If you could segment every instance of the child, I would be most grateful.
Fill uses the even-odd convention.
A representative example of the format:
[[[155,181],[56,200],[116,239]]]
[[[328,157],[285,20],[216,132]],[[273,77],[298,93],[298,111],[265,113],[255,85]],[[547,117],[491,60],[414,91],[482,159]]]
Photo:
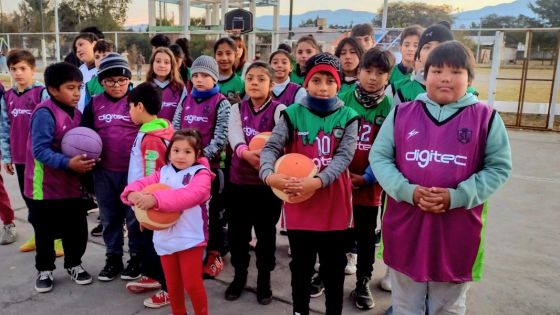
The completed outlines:
[[[402,61],[392,70],[389,81],[391,85],[394,92],[405,82],[410,81],[412,72],[413,72],[415,63],[415,56],[422,31],[421,26],[415,25],[403,29],[400,38],[400,52],[402,56]]]
[[[245,43],[242,37],[238,36],[231,36],[231,39],[233,39],[236,45],[236,50],[234,68],[235,66],[235,72],[240,78],[244,78],[248,67],[250,63],[247,63],[247,48]]]
[[[274,72],[274,84],[272,90],[272,98],[280,103],[288,106],[294,103],[301,101],[307,94],[304,88],[297,84],[290,82],[290,74],[292,71],[292,66],[290,53],[282,49],[279,49],[271,54],[269,62]]]
[[[83,285],[92,283],[92,277],[81,266],[81,258],[85,252],[88,236],[86,214],[82,205],[82,192],[78,173],[90,172],[96,164],[94,159],[86,160],[85,155],[80,155],[70,158],[60,152],[62,138],[66,132],[79,125],[82,114],[76,109],[80,96],[80,90],[82,83],[82,74],[78,68],[68,63],[56,63],[47,67],[44,74],[46,86],[51,98],[39,104],[34,110],[31,118],[26,159],[24,192],[28,200],[31,223],[34,230],[36,242],[36,267],[38,273],[34,289],[41,294],[53,290],[53,271],[55,267],[55,252],[52,245],[56,236],[61,235],[65,254],[64,267],[74,282]]]
[[[352,37],[348,37],[341,40],[338,45],[336,49],[335,54],[340,60],[343,75],[340,93],[341,94],[354,89],[357,81],[357,77],[358,67],[361,59],[364,52],[361,45]]]
[[[502,120],[495,110],[479,102],[477,97],[466,91],[474,76],[474,58],[469,49],[459,42],[451,41],[440,45],[431,52],[425,64],[425,75],[427,94],[420,94],[415,101],[396,106],[386,119],[380,131],[369,157],[372,168],[388,197],[382,228],[384,247],[383,257],[386,264],[391,268],[392,302],[395,314],[424,314],[426,295],[430,314],[450,313],[465,314],[465,298],[471,281],[481,280],[487,206],[486,201],[506,180],[511,174],[511,153],[507,133]]]
[[[16,241],[17,234],[14,221],[14,212],[11,205],[7,191],[5,189],[2,176],[0,174],[0,218],[3,222],[4,226],[0,232],[0,245],[5,245],[10,244]],[[0,82],[0,98],[4,99],[3,98],[5,92],[4,87]],[[1,109],[3,113],[5,104],[2,104]],[[4,128],[2,128],[0,132],[3,132]],[[12,168],[12,176],[13,174],[13,166]]]
[[[105,40],[98,40],[93,48],[94,54],[94,61],[96,69],[98,69],[102,59],[114,50],[114,46],[112,42]],[[87,96],[85,104],[88,104],[91,98],[104,92],[104,89],[101,83],[98,79],[96,73],[87,84],[86,82],[86,88]]]
[[[226,252],[224,248],[225,238],[223,227],[223,194],[225,175],[220,168],[220,156],[227,144],[228,123],[230,112],[230,104],[216,85],[219,75],[218,65],[215,59],[208,56],[202,55],[194,61],[191,68],[193,87],[192,93],[188,95],[184,102],[178,106],[173,123],[175,129],[194,128],[201,132],[204,155],[210,162],[211,169],[218,177],[212,184],[212,197],[209,207],[209,238],[208,242],[206,264],[203,271],[207,277],[214,277],[222,271],[223,267],[222,254]]]
[[[146,78],[146,82],[153,82],[161,90],[162,102],[158,117],[171,121],[173,120],[178,105],[186,96],[186,90],[178,72],[178,66],[175,58],[170,48],[160,47],[153,51],[152,56],[150,59],[150,66]]]
[[[318,44],[316,40],[310,35],[308,36],[304,36],[299,39],[296,44],[296,51],[295,55],[296,59],[296,65],[295,69],[291,72],[290,77],[291,82],[301,85],[303,85],[306,76],[305,71],[306,71],[305,66],[308,59],[315,55],[320,53],[321,49]]]
[[[350,37],[354,38],[362,47],[364,52],[367,51],[375,46],[374,30],[371,24],[363,23],[365,24],[360,24],[354,25],[351,31]]]
[[[228,233],[232,264],[235,269],[235,276],[225,293],[225,298],[230,301],[237,300],[240,296],[247,280],[247,271],[250,259],[249,250],[249,243],[251,239],[251,231],[253,226],[258,240],[255,250],[256,254],[258,274],[257,283],[257,299],[260,304],[266,305],[272,303],[272,292],[270,286],[270,273],[275,267],[276,233],[275,225],[280,215],[281,201],[273,194],[271,190],[260,181],[258,174],[260,152],[248,150],[248,144],[254,136],[262,132],[268,132],[272,130],[286,106],[274,100],[270,97],[272,86],[272,70],[268,64],[257,61],[249,66],[245,80],[246,93],[250,98],[232,106],[230,117],[228,140],[233,151],[232,164],[230,171],[230,185],[228,195],[232,197],[228,202],[229,210]]]
[[[150,44],[152,47],[152,54],[154,50],[160,47],[168,47],[171,43],[169,37],[163,34],[155,34],[150,40]]]
[[[216,41],[214,45],[214,56],[219,67],[219,76],[218,85],[222,94],[227,97],[230,103],[232,104],[240,102],[245,93],[244,83],[240,76],[234,72],[234,64],[236,55],[237,47],[235,43],[231,38],[223,37]]]
[[[97,69],[95,65],[94,49],[93,49],[98,39],[93,33],[81,33],[74,38],[73,46],[72,46],[77,57],[82,63],[79,68],[82,73],[84,85],[81,90],[80,101],[78,105],[78,108],[82,113],[86,104],[86,90],[85,86],[91,79],[91,78],[97,74]]]
[[[326,289],[326,314],[341,314],[342,310],[344,271],[346,263],[345,249],[346,229],[351,225],[351,184],[347,169],[356,148],[356,141],[358,126],[358,116],[354,110],[345,106],[336,96],[340,86],[340,64],[338,58],[326,53],[321,53],[308,60],[306,65],[307,73],[304,84],[309,94],[298,104],[294,104],[286,109],[274,129],[260,156],[260,177],[267,185],[281,190],[290,195],[291,201],[297,201],[299,196],[315,191],[314,195],[308,200],[298,203],[285,203],[285,214],[292,259],[290,263],[293,306],[293,313],[309,314],[309,306],[311,283],[315,261],[318,253],[320,262],[320,271],[324,278]],[[290,178],[284,175],[273,173],[276,160],[283,154],[285,149],[287,153],[301,153],[313,159],[319,170],[317,176],[310,178]]]
[[[178,130],[170,141],[166,156],[169,163],[160,170],[149,176],[136,181],[126,187],[121,196],[123,202],[144,209],[149,209],[155,207],[158,211],[173,212],[181,212],[181,216],[175,225],[167,229],[153,232],[153,241],[155,249],[160,258],[168,285],[172,311],[174,315],[186,314],[184,292],[186,291],[192,303],[195,315],[205,315],[209,313],[206,293],[203,284],[201,263],[207,240],[207,202],[210,197],[210,188],[213,175],[208,168],[208,163],[202,154],[202,142],[200,134],[194,129]],[[172,189],[160,191],[151,194],[141,193],[142,188],[155,183],[161,183],[171,186]]]
[[[165,154],[167,149],[167,145],[173,136],[174,130],[170,122],[166,119],[158,118],[158,113],[162,106],[162,98],[160,88],[151,82],[144,82],[131,91],[128,98],[130,118],[136,124],[141,126],[132,147],[128,175],[129,184],[143,177],[152,175],[166,164]],[[140,233],[143,239],[141,261],[140,265],[142,277],[136,281],[127,283],[126,287],[132,292],[138,293],[161,288],[158,293],[144,300],[144,305],[153,308],[159,308],[169,303],[166,283],[159,257],[155,251],[152,239],[153,234],[151,230],[145,229]]]
[[[33,76],[35,72],[35,58],[29,51],[20,49],[14,49],[9,52],[7,60],[8,68],[15,84],[12,88],[5,93],[1,99],[1,121],[0,136],[3,168],[9,175],[17,174],[18,181],[20,192],[27,206],[27,199],[24,194],[24,182],[25,164],[27,148],[27,140],[32,112],[39,103],[49,98],[48,93],[43,84],[33,80]],[[35,240],[32,238],[21,245],[20,250],[24,252],[35,250]],[[55,243],[58,257],[63,255],[62,245],[59,239]]]
[[[192,84],[190,81],[191,77],[190,68],[192,65],[193,61],[190,54],[189,45],[189,40],[184,37],[176,39],[175,43],[180,47],[183,52],[183,57],[184,55],[183,62],[179,65],[179,70],[181,77],[187,88],[187,90],[189,93],[192,89]]]
[[[345,105],[355,110],[360,118],[360,125],[358,135],[358,144],[353,160],[349,167],[353,189],[352,193],[353,215],[354,228],[350,230],[350,248],[357,242],[357,254],[349,252],[346,274],[350,266],[356,274],[356,286],[351,295],[357,308],[364,310],[373,308],[375,306],[368,284],[372,277],[375,247],[375,234],[378,208],[381,204],[381,188],[377,182],[368,162],[369,151],[385,118],[388,114],[392,106],[392,99],[384,95],[385,87],[388,82],[389,74],[395,62],[394,57],[389,51],[383,51],[377,48],[372,48],[363,55],[359,66],[357,83],[355,91],[349,91],[339,96]]]
[[[130,120],[127,98],[131,76],[131,72],[126,59],[118,54],[110,53],[100,63],[98,77],[104,88],[105,92],[92,98],[91,102],[85,107],[82,125],[91,128],[97,132],[103,141],[103,149],[99,165],[94,172],[94,187],[99,207],[103,229],[103,238],[106,245],[106,264],[97,276],[100,281],[112,281],[122,270],[121,279],[126,280],[132,280],[140,277],[139,267],[140,233],[138,224],[132,210],[120,201],[119,194],[126,186],[131,148],[139,128]],[[126,221],[128,232],[128,243],[131,258],[123,272],[123,225]]]

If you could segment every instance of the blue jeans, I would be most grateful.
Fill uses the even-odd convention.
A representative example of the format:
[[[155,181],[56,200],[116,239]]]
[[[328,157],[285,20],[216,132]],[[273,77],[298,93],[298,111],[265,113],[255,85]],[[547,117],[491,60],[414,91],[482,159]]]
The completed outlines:
[[[120,201],[120,193],[126,188],[128,172],[114,172],[99,168],[94,171],[94,181],[95,193],[100,211],[101,221],[103,228],[103,238],[106,246],[107,256],[123,256],[124,235],[123,234],[123,224],[126,223],[128,231],[128,244],[130,253],[139,253],[141,247],[142,239],[140,234],[139,225],[132,209]]]

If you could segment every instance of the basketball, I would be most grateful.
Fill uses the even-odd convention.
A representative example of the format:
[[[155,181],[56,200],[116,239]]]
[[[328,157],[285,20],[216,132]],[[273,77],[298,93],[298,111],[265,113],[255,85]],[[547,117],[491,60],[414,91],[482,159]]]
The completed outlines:
[[[308,157],[302,154],[296,153],[289,153],[279,158],[275,164],[275,173],[287,175],[291,177],[301,178],[306,177],[313,177],[317,174],[318,170],[313,161]],[[313,196],[314,192],[297,197],[297,201],[290,201],[289,196],[280,190],[273,188],[272,189],[275,195],[284,201],[290,203],[297,203],[305,201]]]
[[[262,132],[253,137],[249,143],[248,147],[250,151],[257,150],[262,150],[270,137],[272,133],[273,132]]]
[[[61,144],[62,153],[70,157],[74,157],[77,155],[81,155],[86,154],[86,159],[96,159],[101,155],[102,149],[102,141],[99,135],[92,129],[84,127],[77,127],[68,131],[63,137]]]
[[[166,229],[174,225],[181,215],[181,212],[166,212],[158,211],[153,209],[145,210],[134,207],[135,215],[140,225],[148,229],[153,230],[161,230]],[[161,183],[157,183],[148,186],[143,189],[142,192],[147,193],[151,193],[162,190],[171,189],[171,187]]]

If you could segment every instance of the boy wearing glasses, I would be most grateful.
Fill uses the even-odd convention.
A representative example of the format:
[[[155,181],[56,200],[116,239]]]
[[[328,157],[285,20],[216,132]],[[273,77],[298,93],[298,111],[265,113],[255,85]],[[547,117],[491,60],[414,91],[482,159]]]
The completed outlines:
[[[100,63],[97,77],[106,92],[92,98],[84,110],[82,125],[94,129],[102,139],[103,149],[99,165],[94,171],[94,188],[101,215],[101,223],[103,227],[103,238],[106,245],[106,264],[97,277],[101,281],[112,281],[118,274],[124,280],[132,280],[140,277],[139,267],[140,237],[139,225],[131,208],[121,203],[119,194],[124,190],[127,183],[128,170],[131,148],[139,129],[132,121],[130,117],[127,97],[130,87],[131,70],[126,59],[117,53],[109,53]],[[122,225],[127,222],[130,258],[125,269],[122,261],[124,237]]]

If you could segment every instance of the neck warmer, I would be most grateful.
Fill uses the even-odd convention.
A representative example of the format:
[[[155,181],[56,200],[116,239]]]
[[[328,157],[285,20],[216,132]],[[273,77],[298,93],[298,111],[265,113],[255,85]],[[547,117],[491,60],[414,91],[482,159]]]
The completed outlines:
[[[335,96],[336,97],[326,99],[322,98],[318,98],[308,95],[302,99],[301,103],[312,111],[319,114],[323,114],[331,112],[338,108],[339,99]]]
[[[199,99],[205,99],[210,97],[218,93],[219,92],[219,88],[216,84],[212,89],[204,91],[200,91],[194,88],[192,90],[192,94],[194,98]]]
[[[364,90],[358,81],[356,84],[355,94],[356,98],[360,104],[367,108],[370,108],[376,106],[383,101],[385,94],[385,87],[373,92],[368,92]]]

